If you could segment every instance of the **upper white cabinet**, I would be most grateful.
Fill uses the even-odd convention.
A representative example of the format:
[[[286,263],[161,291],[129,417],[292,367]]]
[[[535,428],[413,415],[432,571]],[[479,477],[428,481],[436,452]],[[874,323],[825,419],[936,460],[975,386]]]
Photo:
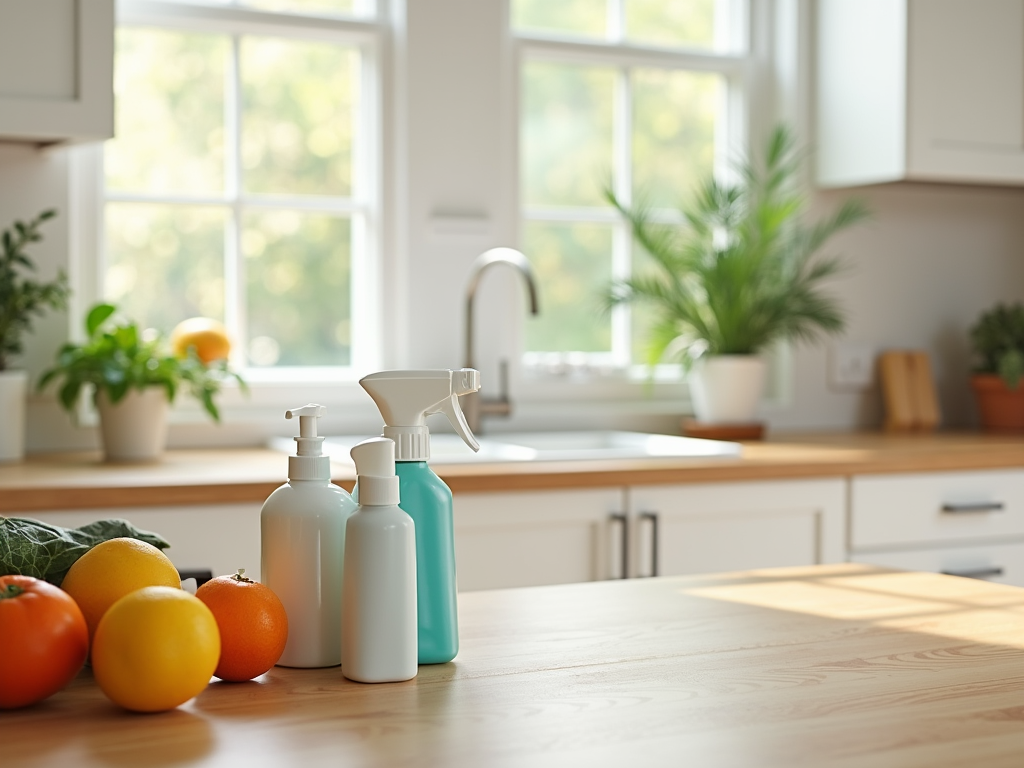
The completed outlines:
[[[836,187],[908,180],[1024,185],[1024,0],[819,0],[817,7],[817,177],[820,185]]]
[[[0,140],[49,144],[103,140],[113,136],[114,121],[113,102],[114,0],[0,0]]]

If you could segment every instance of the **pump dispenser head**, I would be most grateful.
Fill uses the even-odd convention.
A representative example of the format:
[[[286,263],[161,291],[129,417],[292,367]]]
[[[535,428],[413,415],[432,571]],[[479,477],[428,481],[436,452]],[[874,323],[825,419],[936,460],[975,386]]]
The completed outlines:
[[[286,419],[299,418],[299,435],[293,438],[297,444],[296,454],[289,457],[289,480],[330,480],[330,458],[322,455],[322,444],[325,438],[317,435],[317,419],[327,411],[325,405],[310,404],[284,412]]]
[[[375,437],[363,441],[351,449],[350,454],[356,468],[360,504],[364,506],[392,506],[400,503],[399,480],[395,473],[395,442],[388,437]]]
[[[457,398],[480,389],[479,371],[469,368],[459,370],[441,369],[384,371],[366,376],[359,382],[370,395],[378,407],[385,422],[383,436],[395,440],[395,456],[397,461],[425,461],[429,459],[429,431],[425,423],[426,415],[443,412],[455,430],[471,449],[478,451],[480,446],[468,425]]]

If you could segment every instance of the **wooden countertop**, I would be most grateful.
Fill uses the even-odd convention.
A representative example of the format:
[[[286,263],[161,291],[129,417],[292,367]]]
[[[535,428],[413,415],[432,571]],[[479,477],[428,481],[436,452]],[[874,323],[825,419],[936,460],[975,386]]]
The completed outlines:
[[[35,707],[0,713],[3,766],[18,766],[401,766],[489,767],[648,766],[847,768],[1020,766],[1024,744],[1024,589],[934,574],[892,572],[851,564],[682,578],[633,580],[462,594],[460,598],[462,650],[454,663],[423,668],[412,682],[372,686],[345,681],[338,670],[272,670],[254,683],[215,683],[179,710],[153,715],[131,715],[108,702],[86,672],[67,689]]]
[[[448,465],[434,467],[455,493],[701,482],[837,477],[866,474],[1024,467],[1024,436],[992,436],[975,433],[923,435],[890,435],[874,433],[781,435],[764,442],[745,442],[741,458],[657,459],[575,462],[536,462]],[[147,465],[104,465],[98,453],[34,455],[22,464],[0,466],[0,514],[60,509],[260,502],[283,481],[287,464],[285,454],[263,449],[170,450],[161,462]],[[355,479],[351,466],[339,463],[333,466],[335,481],[350,489]]]

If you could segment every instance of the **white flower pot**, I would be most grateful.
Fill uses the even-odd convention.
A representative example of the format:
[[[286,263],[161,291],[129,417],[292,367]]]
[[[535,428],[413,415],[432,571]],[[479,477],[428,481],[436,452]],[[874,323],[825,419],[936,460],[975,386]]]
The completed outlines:
[[[26,394],[28,378],[27,372],[20,370],[0,370],[0,463],[11,462],[19,462],[24,458],[25,442],[25,428]]]
[[[117,404],[111,404],[105,393],[101,392],[97,399],[100,418],[101,436],[106,460],[113,462],[131,462],[154,461],[160,458],[166,444],[168,403],[166,389],[158,386],[151,386],[143,390],[131,389]]]
[[[689,375],[688,380],[692,402],[697,420],[701,422],[722,424],[735,423],[749,423],[755,420],[756,411],[764,389],[766,374],[766,364],[760,357],[751,355],[718,355],[703,358],[696,363]]]

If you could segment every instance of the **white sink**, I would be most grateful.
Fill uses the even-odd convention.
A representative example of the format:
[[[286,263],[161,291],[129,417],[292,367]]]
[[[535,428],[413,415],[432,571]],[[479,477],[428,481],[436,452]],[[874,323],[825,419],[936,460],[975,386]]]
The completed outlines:
[[[623,458],[694,458],[739,456],[742,448],[739,443],[665,435],[618,431],[581,431],[568,432],[505,434],[495,437],[506,444],[535,450],[534,460],[577,460]]]
[[[523,462],[528,461],[578,461],[612,459],[661,459],[735,457],[740,455],[742,447],[739,443],[663,435],[618,431],[512,433],[480,438],[480,452],[474,452],[456,435],[447,433],[431,434],[431,464]],[[370,435],[326,437],[323,451],[335,461],[350,462],[349,452],[354,445]],[[293,454],[295,442],[290,438],[276,438],[270,442],[272,448]]]

